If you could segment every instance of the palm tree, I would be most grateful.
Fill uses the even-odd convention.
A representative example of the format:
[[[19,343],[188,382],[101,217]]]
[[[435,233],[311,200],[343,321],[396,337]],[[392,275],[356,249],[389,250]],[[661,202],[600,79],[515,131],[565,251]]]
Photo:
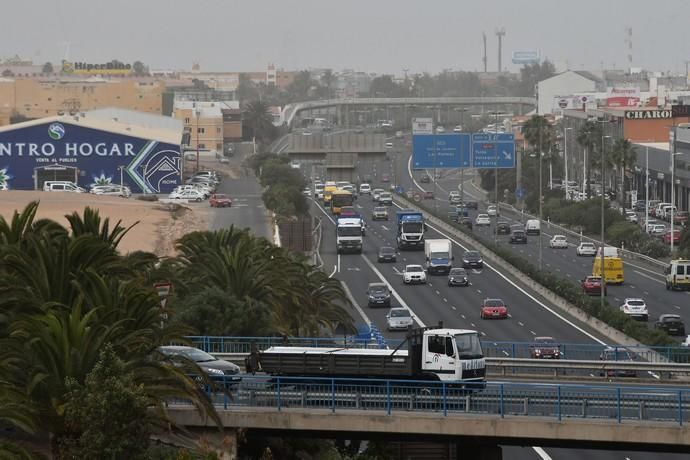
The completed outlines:
[[[243,114],[243,120],[251,130],[252,136],[254,140],[264,141],[269,138],[273,129],[273,119],[267,105],[263,101],[257,100],[246,105]]]
[[[331,99],[333,96],[332,88],[334,84],[337,80],[337,78],[331,69],[326,69],[320,77],[320,82],[326,89],[326,95],[327,99]]]
[[[596,150],[600,145],[602,137],[602,129],[600,124],[595,121],[588,120],[582,125],[578,131],[576,141],[584,148],[587,159],[587,174],[586,178],[587,186],[586,192],[588,197],[591,197],[591,178],[593,165],[597,163],[598,156],[595,154]]]
[[[626,207],[626,190],[625,171],[635,165],[636,155],[629,140],[622,138],[618,138],[615,142],[611,151],[610,158],[610,164],[621,172],[621,194],[619,202],[622,206]]]

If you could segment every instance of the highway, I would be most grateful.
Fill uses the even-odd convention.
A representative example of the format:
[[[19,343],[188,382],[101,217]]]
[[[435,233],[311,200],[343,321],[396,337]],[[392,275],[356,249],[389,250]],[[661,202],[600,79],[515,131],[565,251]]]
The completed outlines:
[[[424,264],[424,251],[407,251],[400,253],[396,264],[380,264],[376,262],[377,249],[384,245],[395,247],[395,207],[391,208],[389,221],[372,221],[370,217],[374,204],[370,196],[360,196],[355,205],[367,220],[367,231],[362,254],[337,255],[335,249],[335,232],[332,217],[319,203],[314,203],[313,215],[320,215],[325,223],[321,251],[325,271],[344,281],[358,306],[363,321],[375,323],[383,332],[386,328],[385,316],[388,309],[367,308],[366,286],[371,282],[386,282],[393,290],[393,304],[408,307],[421,325],[433,325],[440,321],[447,327],[477,329],[485,340],[507,340],[530,341],[537,335],[550,335],[563,342],[590,343],[607,341],[585,325],[565,316],[534,294],[514,281],[510,274],[494,271],[487,265],[482,271],[470,271],[471,286],[449,288],[443,276],[431,276],[427,285],[405,286],[402,282],[400,273],[406,263]],[[371,175],[375,178],[372,186],[387,188],[388,184],[380,182],[381,175],[385,173],[407,189],[415,187],[407,169],[410,148],[404,144],[405,140],[397,140],[388,160],[362,159],[358,165],[359,176]],[[682,457],[666,454],[603,452],[584,450],[558,450],[557,454],[551,449],[504,447],[505,458],[531,459],[573,459],[578,458],[633,459],[646,458],[673,459]],[[511,317],[505,320],[480,320],[479,315],[480,301],[487,297],[499,297],[507,303]],[[425,238],[445,238],[449,236],[429,227]],[[453,248],[455,259],[459,260],[465,248],[456,242]],[[386,337],[401,338],[402,332],[385,332]],[[549,253],[548,244],[544,251],[544,258],[554,256],[554,261],[560,256]],[[448,202],[438,201],[439,210],[446,210]],[[459,176],[454,183],[457,188]]]

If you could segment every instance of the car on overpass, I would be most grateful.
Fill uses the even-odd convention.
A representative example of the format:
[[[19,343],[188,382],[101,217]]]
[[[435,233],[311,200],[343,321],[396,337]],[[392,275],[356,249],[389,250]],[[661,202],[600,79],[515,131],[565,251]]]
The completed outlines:
[[[617,347],[606,347],[600,355],[600,360],[606,361],[627,362],[634,362],[632,355],[625,348]],[[599,373],[601,376],[612,377],[629,377],[634,378],[638,375],[635,370],[625,369],[608,369]]]
[[[195,364],[207,375],[209,379],[223,385],[227,388],[237,384],[243,379],[240,376],[240,367],[235,364],[225,360],[219,359],[197,348],[188,346],[160,346],[157,350],[176,367],[184,368],[190,362]],[[203,376],[195,375],[194,378],[199,383],[203,382]]]
[[[543,336],[541,337],[535,337],[534,342],[530,347],[530,357],[533,359],[560,359],[562,354],[559,346],[553,337],[547,336]]]
[[[576,249],[577,256],[592,256],[592,257],[596,256],[597,250],[596,246],[591,242],[581,242]]]
[[[480,309],[480,319],[508,319],[508,309],[506,304],[502,299],[492,298],[487,298],[482,301]]]

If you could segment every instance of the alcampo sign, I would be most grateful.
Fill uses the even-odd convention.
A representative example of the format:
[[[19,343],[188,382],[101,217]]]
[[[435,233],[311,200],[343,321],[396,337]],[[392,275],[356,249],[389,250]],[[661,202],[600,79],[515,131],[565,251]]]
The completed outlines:
[[[115,60],[105,63],[70,62],[63,59],[62,64],[62,72],[68,74],[98,74],[100,75],[107,74],[111,75],[116,74],[128,74],[132,72],[132,65],[123,63]]]
[[[625,111],[625,118],[629,120],[656,119],[668,119],[672,118],[672,114],[671,110],[638,110],[634,111]]]

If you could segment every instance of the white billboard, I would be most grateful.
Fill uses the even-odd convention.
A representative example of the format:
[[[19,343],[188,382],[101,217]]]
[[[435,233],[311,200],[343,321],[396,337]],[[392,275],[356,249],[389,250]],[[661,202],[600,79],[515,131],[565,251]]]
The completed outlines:
[[[557,96],[553,98],[552,113],[561,113],[563,110],[582,109],[584,105],[587,108],[596,107],[596,98],[592,95],[570,95],[566,96]]]
[[[433,118],[414,118],[412,121],[412,135],[421,134],[433,134]]]
[[[540,52],[537,50],[522,50],[518,51],[512,51],[512,64],[529,64],[538,63],[540,60]]]

